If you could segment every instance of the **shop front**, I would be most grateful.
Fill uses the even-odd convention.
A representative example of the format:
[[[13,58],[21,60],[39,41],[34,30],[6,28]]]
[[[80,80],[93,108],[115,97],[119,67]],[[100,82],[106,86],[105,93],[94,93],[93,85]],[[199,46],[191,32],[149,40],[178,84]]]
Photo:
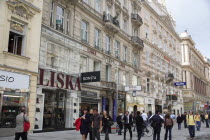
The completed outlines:
[[[163,113],[162,110],[162,100],[158,99],[156,99],[155,102],[155,112],[159,111],[159,112]]]
[[[90,109],[99,109],[99,105],[101,100],[100,99],[98,96],[98,93],[93,91],[81,91],[81,99],[80,108],[80,112],[81,114],[84,109],[87,109],[88,113]]]
[[[79,117],[79,104],[81,99],[80,98],[80,93],[79,91],[81,90],[80,85],[79,77],[73,76],[59,72],[40,69],[39,72],[39,82],[37,91],[36,108],[35,120],[34,131],[44,131],[65,130],[63,129],[73,128],[73,124],[75,120]]]
[[[145,108],[146,112],[150,112],[151,111],[153,113],[155,113],[155,99],[151,98],[145,97]]]
[[[128,110],[131,114],[133,112],[135,116],[137,111],[141,111],[141,113],[144,109],[144,98],[139,96],[134,96],[130,94],[127,94],[126,97],[127,102],[126,104],[127,112]]]
[[[20,113],[19,111],[20,107],[26,107],[28,110],[29,92],[29,84],[30,76],[22,74],[5,71],[1,71],[0,69],[0,111],[1,109],[0,116],[0,136],[4,136],[13,135],[14,133],[14,129],[16,125],[16,116]]]

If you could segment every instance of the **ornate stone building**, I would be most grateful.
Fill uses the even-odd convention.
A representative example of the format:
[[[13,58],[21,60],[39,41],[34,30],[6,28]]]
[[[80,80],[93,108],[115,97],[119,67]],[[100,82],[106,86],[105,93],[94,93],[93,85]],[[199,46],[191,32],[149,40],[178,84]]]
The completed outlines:
[[[182,40],[182,47],[181,45],[182,57],[183,81],[188,83],[187,84],[183,89],[184,104],[185,110],[186,111],[192,110],[197,112],[198,111],[206,111],[210,100],[210,94],[209,96],[210,87],[209,83],[210,79],[210,64],[208,60],[195,48],[195,43],[191,37],[187,32],[180,34],[180,36]]]
[[[31,126],[33,126],[35,121],[34,115],[35,117],[36,91],[38,71],[39,52],[40,44],[40,35],[42,14],[42,10],[43,2],[40,0],[0,0],[0,18],[1,16],[0,25],[0,87],[0,136],[5,136],[14,135],[15,121],[16,115],[19,114],[19,108],[23,106],[27,107],[27,113],[29,116]],[[30,128],[33,130],[33,127]]]

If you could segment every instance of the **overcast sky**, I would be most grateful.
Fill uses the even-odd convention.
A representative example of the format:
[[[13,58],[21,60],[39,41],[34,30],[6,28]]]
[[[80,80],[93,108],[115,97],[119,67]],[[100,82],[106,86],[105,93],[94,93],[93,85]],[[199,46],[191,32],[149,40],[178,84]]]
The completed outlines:
[[[179,33],[184,31],[187,29],[189,34],[191,35],[196,44],[196,48],[205,56],[209,58],[210,58],[210,0],[166,0],[166,3],[168,10],[172,15],[175,18],[177,27],[176,26],[176,31]]]

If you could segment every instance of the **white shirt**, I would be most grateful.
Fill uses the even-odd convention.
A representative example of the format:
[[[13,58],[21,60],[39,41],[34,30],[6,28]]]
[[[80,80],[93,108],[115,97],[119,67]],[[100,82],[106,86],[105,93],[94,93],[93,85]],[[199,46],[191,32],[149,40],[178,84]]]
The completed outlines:
[[[142,115],[143,120],[146,121],[147,121],[148,116],[146,115],[148,114],[144,113]]]
[[[126,115],[127,119],[127,123],[129,124],[129,115],[130,114]]]

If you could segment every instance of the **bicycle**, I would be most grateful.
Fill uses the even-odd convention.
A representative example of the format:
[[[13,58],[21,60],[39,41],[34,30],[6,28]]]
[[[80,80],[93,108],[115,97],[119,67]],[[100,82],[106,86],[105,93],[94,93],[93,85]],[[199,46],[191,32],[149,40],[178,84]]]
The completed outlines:
[[[149,125],[145,125],[143,129],[143,133],[142,134],[148,137],[151,137],[153,134],[153,128]]]

